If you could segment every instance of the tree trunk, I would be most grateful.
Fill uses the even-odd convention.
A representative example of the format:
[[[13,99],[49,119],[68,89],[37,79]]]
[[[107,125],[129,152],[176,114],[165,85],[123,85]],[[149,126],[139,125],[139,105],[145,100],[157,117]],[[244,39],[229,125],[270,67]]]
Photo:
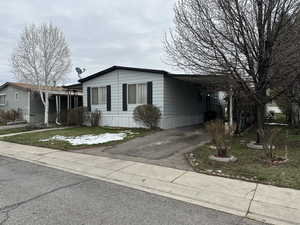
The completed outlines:
[[[45,105],[44,118],[44,123],[47,127],[49,124],[49,94],[46,90],[45,95],[45,103],[44,107]]]
[[[44,91],[40,90],[40,95],[42,102],[44,106],[44,123],[47,127],[49,124],[49,95],[48,91],[42,92]]]
[[[289,127],[292,127],[293,125],[292,116],[293,118],[292,111],[292,107],[291,103],[287,103],[286,118],[287,124],[288,122]]]
[[[257,104],[256,107],[256,115],[257,119],[256,117],[257,129],[257,137],[256,142],[257,144],[261,144],[261,140],[262,142],[260,135],[258,131],[259,130],[264,128],[264,124],[265,110],[265,104]]]

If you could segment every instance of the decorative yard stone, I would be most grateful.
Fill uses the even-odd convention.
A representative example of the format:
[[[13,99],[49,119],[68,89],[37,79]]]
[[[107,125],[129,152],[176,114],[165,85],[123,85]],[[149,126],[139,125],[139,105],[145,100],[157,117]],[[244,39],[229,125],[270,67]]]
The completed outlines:
[[[252,141],[248,143],[247,146],[248,148],[256,150],[263,150],[263,145],[258,144],[257,145],[255,141]]]
[[[210,155],[209,158],[210,160],[214,160],[215,161],[228,163],[229,162],[234,162],[238,159],[237,158],[233,156],[225,157],[218,157],[214,155]]]
[[[248,143],[247,146],[248,148],[256,150],[263,150],[264,149],[263,146],[264,145],[258,144],[257,145],[255,141],[252,141]],[[273,149],[275,149],[275,147],[273,144]]]
[[[212,145],[210,145],[209,148],[213,150],[216,150],[218,148],[216,146]]]

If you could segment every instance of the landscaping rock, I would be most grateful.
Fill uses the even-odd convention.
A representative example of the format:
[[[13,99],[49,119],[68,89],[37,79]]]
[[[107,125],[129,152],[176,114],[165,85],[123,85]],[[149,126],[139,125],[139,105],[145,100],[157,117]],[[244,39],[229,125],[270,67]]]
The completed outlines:
[[[256,150],[263,150],[263,145],[256,144],[256,142],[254,141],[252,141],[248,143],[247,146],[248,148]]]
[[[263,150],[263,148],[264,150],[263,145],[256,144],[256,142],[254,141],[252,141],[248,143],[247,146],[248,148],[256,150]],[[273,149],[275,149],[275,147],[273,144]]]
[[[214,155],[210,155],[209,158],[210,160],[214,160],[215,161],[228,163],[229,162],[234,162],[238,159],[237,158],[233,156],[227,157],[218,157]]]

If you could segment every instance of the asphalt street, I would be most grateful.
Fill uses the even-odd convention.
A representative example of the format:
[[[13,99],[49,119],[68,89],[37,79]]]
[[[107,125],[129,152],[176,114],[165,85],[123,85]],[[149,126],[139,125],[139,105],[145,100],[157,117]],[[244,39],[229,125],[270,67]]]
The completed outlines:
[[[0,225],[261,225],[262,223],[257,222],[240,217],[171,199],[106,182],[89,178],[26,162],[0,156]]]

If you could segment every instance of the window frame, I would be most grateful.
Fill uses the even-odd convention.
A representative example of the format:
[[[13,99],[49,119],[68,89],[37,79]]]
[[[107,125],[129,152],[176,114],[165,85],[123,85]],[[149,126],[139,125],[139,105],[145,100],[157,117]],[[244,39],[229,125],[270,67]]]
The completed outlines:
[[[127,84],[127,104],[130,105],[142,105],[147,104],[148,95],[147,86],[147,82],[142,82],[144,83],[133,83]],[[145,98],[145,102],[138,102],[139,96],[138,98],[138,94],[137,87],[139,85],[145,85],[145,90],[146,94],[145,92],[146,97]],[[135,103],[130,103],[129,98],[129,86],[131,85],[135,85],[135,95],[136,93],[135,99]]]
[[[100,105],[106,105],[107,103],[107,86],[102,86],[98,87],[91,87],[91,105],[95,106]],[[97,100],[96,104],[93,100],[94,100],[93,90],[96,89],[97,91]],[[101,93],[103,93],[99,90],[103,89],[105,94],[104,93],[105,98],[102,98]],[[103,100],[105,101],[100,101]]]
[[[0,101],[0,106],[5,106],[6,104],[6,96],[8,95],[4,94],[0,94],[0,98],[3,97],[4,97],[4,102],[3,105]]]

